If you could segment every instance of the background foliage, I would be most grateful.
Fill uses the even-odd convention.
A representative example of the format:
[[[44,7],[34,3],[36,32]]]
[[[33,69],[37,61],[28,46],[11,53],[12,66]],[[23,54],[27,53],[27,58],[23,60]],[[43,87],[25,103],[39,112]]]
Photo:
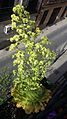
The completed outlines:
[[[8,73],[5,71],[9,70],[7,68],[3,68],[2,71],[1,73],[0,71],[0,105],[7,100],[7,97],[8,99],[10,95],[9,95],[12,85],[12,81],[13,77],[12,73]]]

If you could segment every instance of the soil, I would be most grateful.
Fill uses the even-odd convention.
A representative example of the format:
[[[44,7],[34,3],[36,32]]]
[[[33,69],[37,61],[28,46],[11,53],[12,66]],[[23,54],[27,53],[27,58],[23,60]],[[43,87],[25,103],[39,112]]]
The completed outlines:
[[[25,112],[22,108],[17,108],[15,104],[15,103],[12,102],[13,97],[11,97],[10,92],[7,97],[8,97],[7,101],[6,101],[1,105],[0,106],[0,119],[67,119],[67,94],[66,96],[67,92],[67,83],[65,83],[64,89],[63,89],[61,94],[58,96],[57,97],[57,92],[55,96],[54,94],[54,96],[47,105],[46,109],[45,110],[41,112],[41,110],[39,113],[35,113],[27,114]],[[48,88],[50,88],[49,86]],[[52,100],[53,98],[53,102]]]
[[[8,100],[1,105],[0,106],[0,119],[35,119],[35,115],[37,114],[29,114],[29,115],[25,113],[25,111],[21,108],[17,108],[16,105],[12,102],[12,98],[11,96]]]
[[[65,110],[65,106],[60,107],[58,110],[53,109],[51,112],[50,111],[46,117],[46,113],[49,111],[47,110],[45,114],[45,111],[37,113],[27,114],[25,112],[22,108],[17,108],[16,105],[12,102],[12,98],[14,97],[9,97],[11,98],[7,99],[8,100],[1,105],[0,106],[0,119],[67,119],[67,112],[66,114],[67,110],[66,108]]]

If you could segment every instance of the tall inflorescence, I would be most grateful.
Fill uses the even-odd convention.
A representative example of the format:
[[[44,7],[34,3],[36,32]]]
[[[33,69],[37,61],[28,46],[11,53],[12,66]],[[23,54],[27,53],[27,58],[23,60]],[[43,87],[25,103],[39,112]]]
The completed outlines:
[[[40,110],[44,110],[46,105],[51,97],[51,91],[45,88],[40,82],[44,77],[46,74],[47,69],[50,64],[51,64],[55,57],[55,53],[45,46],[49,44],[48,38],[44,36],[40,38],[38,42],[35,39],[39,36],[41,32],[39,28],[37,27],[36,26],[35,21],[31,20],[29,12],[26,11],[23,6],[19,5],[15,6],[13,9],[14,14],[12,16],[11,14],[12,22],[12,31],[13,29],[16,33],[10,40],[10,41],[15,43],[10,46],[10,50],[16,50],[15,55],[14,53],[13,58],[14,58],[13,65],[18,67],[17,68],[16,70],[13,70],[14,78],[14,83],[13,87],[11,91],[11,94],[14,98],[15,103],[16,101],[16,106],[18,107],[22,107],[25,111],[26,113],[37,112]],[[23,47],[20,47],[21,46]]]

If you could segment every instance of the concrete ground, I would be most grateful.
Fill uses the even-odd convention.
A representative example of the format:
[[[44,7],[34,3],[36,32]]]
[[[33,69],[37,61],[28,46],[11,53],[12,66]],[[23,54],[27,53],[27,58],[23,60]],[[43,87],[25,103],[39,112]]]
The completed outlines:
[[[65,18],[65,19],[61,21],[56,24],[53,25],[49,27],[45,27],[47,28],[43,29],[41,35],[35,40],[39,41],[40,37],[46,35],[48,37],[52,44],[49,47],[56,52],[58,57],[59,57],[56,61],[49,69],[47,73],[47,78],[53,82],[54,83],[55,83],[57,79],[61,77],[63,74],[63,73],[67,71],[67,18]],[[8,35],[5,35],[3,31],[5,24],[6,26],[9,22],[10,24],[10,21],[6,21],[4,22],[0,22],[0,73],[1,73],[4,66],[8,67],[10,72],[13,68],[12,64],[12,60],[13,61],[11,57],[13,56],[11,55],[15,52],[14,51],[10,52],[11,51],[4,49],[6,48],[2,48],[7,41],[11,35],[12,34]]]

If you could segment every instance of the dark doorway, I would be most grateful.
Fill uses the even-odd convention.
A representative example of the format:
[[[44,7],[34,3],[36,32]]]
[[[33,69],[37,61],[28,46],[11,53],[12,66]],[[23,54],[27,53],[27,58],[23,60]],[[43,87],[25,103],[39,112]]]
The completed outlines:
[[[27,10],[31,13],[36,13],[36,8],[37,10],[36,6],[37,7],[38,0],[29,0],[28,7],[27,5]]]
[[[12,9],[14,4],[14,0],[0,0],[1,4],[0,2],[0,21],[4,20],[7,19],[5,20],[9,19],[12,13]]]
[[[0,0],[0,8],[4,8],[11,7],[14,5],[14,0]]]

